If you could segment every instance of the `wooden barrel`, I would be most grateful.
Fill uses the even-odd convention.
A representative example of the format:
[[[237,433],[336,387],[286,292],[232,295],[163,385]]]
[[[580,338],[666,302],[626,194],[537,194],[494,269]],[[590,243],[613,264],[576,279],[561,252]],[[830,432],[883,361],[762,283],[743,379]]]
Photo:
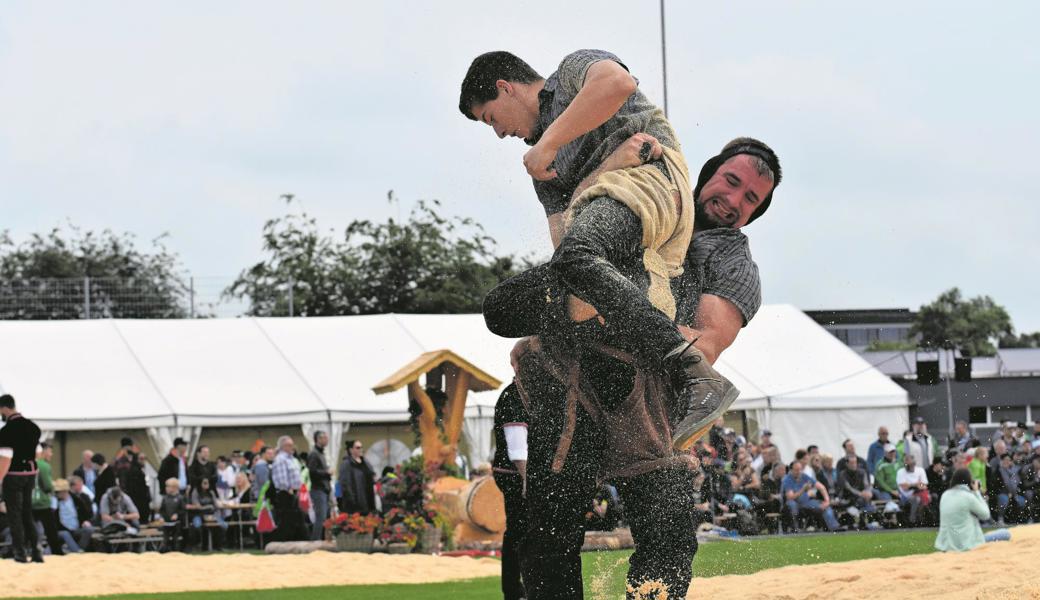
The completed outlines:
[[[433,484],[433,492],[436,508],[448,518],[458,523],[465,523],[480,531],[490,534],[499,534],[505,530],[505,521],[504,498],[501,492],[497,487],[492,477],[484,477],[468,482],[450,478],[442,478]]]

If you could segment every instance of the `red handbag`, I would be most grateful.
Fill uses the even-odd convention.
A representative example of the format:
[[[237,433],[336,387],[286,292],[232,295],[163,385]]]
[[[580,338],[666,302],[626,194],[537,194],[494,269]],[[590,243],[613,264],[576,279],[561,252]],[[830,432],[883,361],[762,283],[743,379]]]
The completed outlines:
[[[300,486],[299,498],[298,500],[300,509],[305,513],[309,511],[311,507],[311,500],[308,488],[305,482]]]

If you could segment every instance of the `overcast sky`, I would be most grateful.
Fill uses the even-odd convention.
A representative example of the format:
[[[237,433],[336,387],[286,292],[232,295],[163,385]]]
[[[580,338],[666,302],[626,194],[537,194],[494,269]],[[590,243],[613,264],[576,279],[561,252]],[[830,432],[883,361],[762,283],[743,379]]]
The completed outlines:
[[[261,257],[260,232],[264,220],[285,213],[279,194],[293,192],[324,227],[340,230],[352,219],[397,215],[384,198],[392,188],[406,207],[417,199],[440,199],[449,214],[473,217],[485,225],[504,251],[546,255],[549,242],[542,213],[520,162],[526,146],[515,140],[499,141],[487,127],[465,120],[456,108],[460,81],[473,56],[492,49],[511,49],[547,76],[568,51],[589,47],[609,49],[622,57],[651,99],[662,100],[659,13],[655,0],[555,2],[349,2],[5,3],[0,22],[0,226],[18,239],[63,223],[134,232],[143,244],[165,232],[188,271],[216,288]],[[786,175],[767,216],[746,229],[762,274],[765,300],[812,308],[916,307],[954,285],[970,295],[988,294],[1007,306],[1019,330],[1039,330],[1040,186],[1035,149],[1040,145],[1040,51],[1034,39],[1040,4],[1026,1],[988,5],[964,2],[875,3],[869,6],[829,2],[670,2],[667,7],[669,110],[693,170],[735,135],[753,135],[775,147]]]

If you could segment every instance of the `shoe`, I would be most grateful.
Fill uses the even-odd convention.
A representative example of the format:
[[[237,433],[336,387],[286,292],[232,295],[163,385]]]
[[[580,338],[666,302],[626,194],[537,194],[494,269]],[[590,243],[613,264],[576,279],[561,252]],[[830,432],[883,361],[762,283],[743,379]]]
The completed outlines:
[[[714,370],[700,351],[691,343],[675,350],[665,357],[665,370],[671,376],[675,399],[678,411],[677,422],[673,429],[673,447],[679,451],[685,451],[708,432],[715,420],[722,416],[738,397],[740,392],[731,382]]]
[[[23,554],[24,555],[16,555],[12,558],[15,562],[20,563],[27,564],[29,561],[27,557]]]
[[[43,556],[39,549],[33,549],[31,556],[31,561],[34,563],[43,563],[44,561]]]

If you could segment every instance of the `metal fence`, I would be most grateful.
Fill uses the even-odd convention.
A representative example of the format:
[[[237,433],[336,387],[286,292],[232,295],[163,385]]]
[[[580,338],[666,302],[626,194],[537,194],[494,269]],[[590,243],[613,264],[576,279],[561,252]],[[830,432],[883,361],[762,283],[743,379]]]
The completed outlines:
[[[39,278],[8,280],[0,280],[0,320],[35,320],[125,318],[204,318],[241,316],[249,311],[249,302],[228,297],[223,293],[235,277],[208,276],[155,281],[141,278]],[[291,285],[286,285],[286,293],[291,294]]]

